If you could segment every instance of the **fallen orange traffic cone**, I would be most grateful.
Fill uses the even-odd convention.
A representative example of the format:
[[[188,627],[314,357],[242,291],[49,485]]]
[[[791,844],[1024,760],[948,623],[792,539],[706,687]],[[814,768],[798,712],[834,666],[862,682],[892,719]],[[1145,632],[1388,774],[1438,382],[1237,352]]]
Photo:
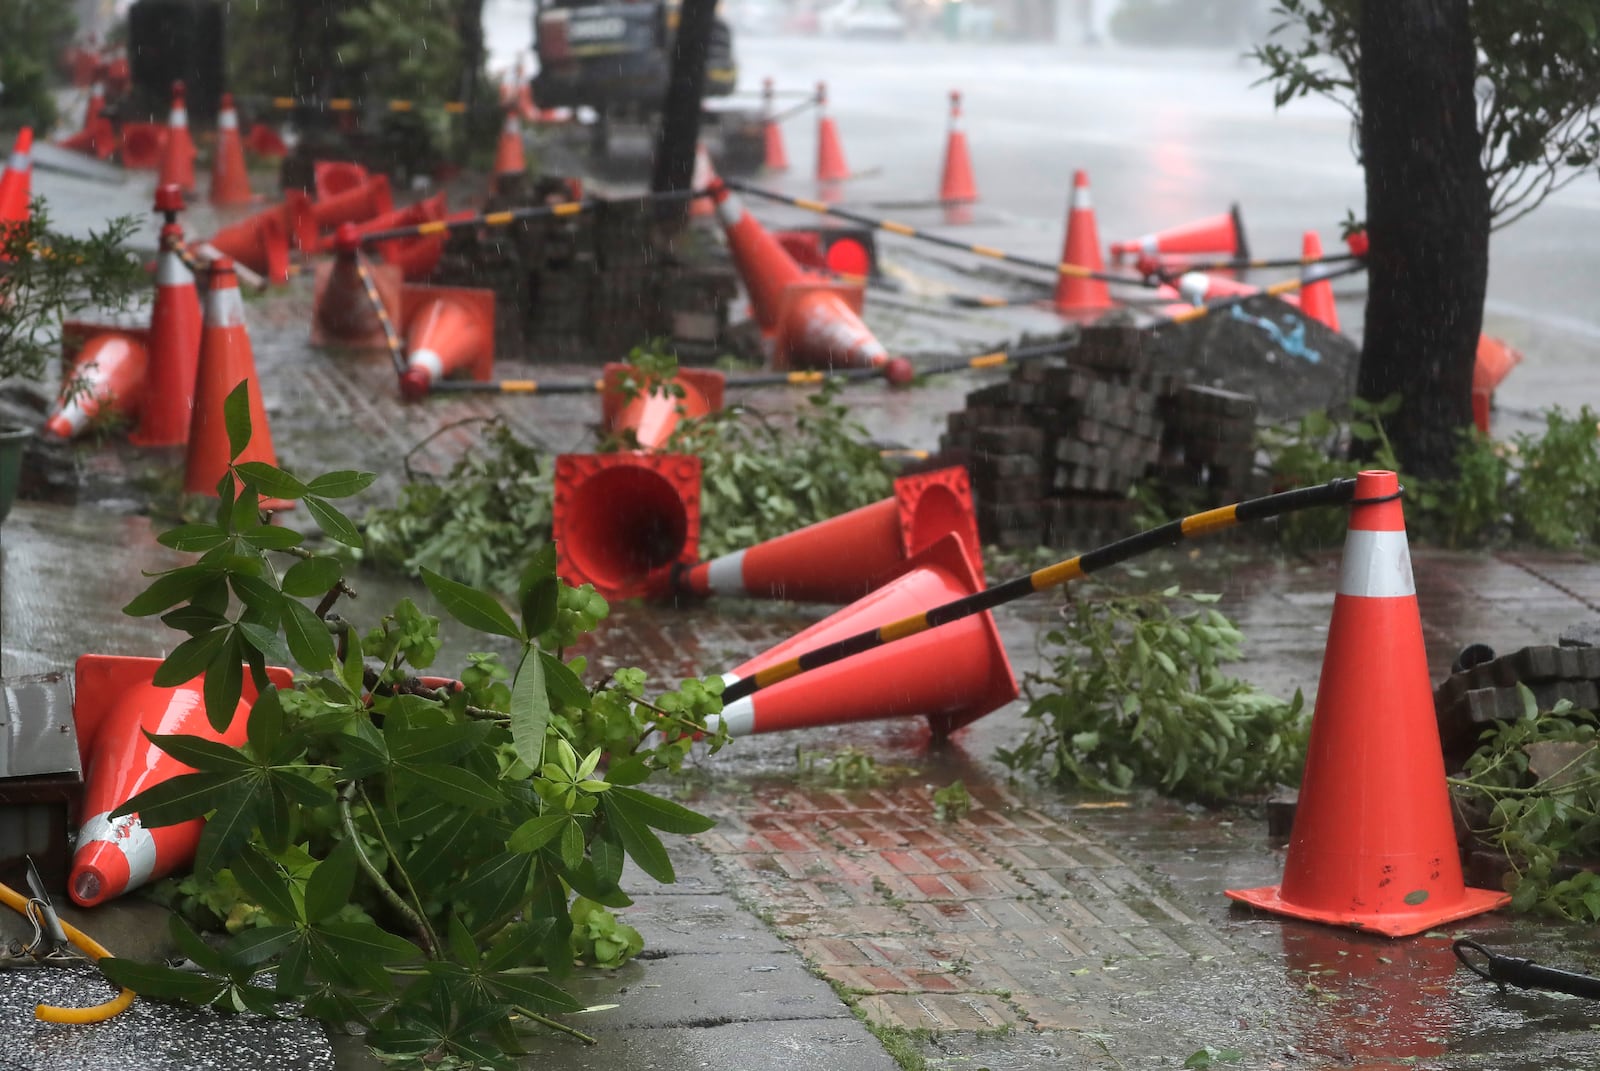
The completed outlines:
[[[824,184],[844,181],[850,177],[837,128],[835,122],[827,110],[827,92],[825,83],[818,82],[817,86],[816,99],[819,115],[818,119],[816,181]]]
[[[1386,470],[1359,473],[1315,706],[1305,768],[1281,885],[1226,892],[1229,897],[1279,914],[1399,937],[1500,907],[1510,900],[1506,893],[1464,887],[1396,474]]]
[[[314,228],[307,228],[303,222],[307,202],[303,192],[287,191],[285,203],[262,211],[220,230],[200,245],[209,247],[219,255],[227,256],[273,283],[281,284],[288,281],[290,267],[290,238],[297,226],[302,234],[307,230],[314,234]]]
[[[181,80],[173,82],[171,108],[158,178],[158,185],[176,184],[187,194],[195,189],[194,162],[196,151],[188,129],[185,86]]]
[[[218,485],[229,469],[231,460],[277,464],[245,320],[243,304],[231,258],[225,257],[212,262],[194,394],[194,414],[189,437],[184,492],[218,497]],[[251,437],[237,459],[233,459],[224,418],[224,404],[228,395],[242,383],[247,383]],[[288,503],[272,503],[277,508],[286,508]]]
[[[495,307],[493,290],[409,285],[402,292],[402,320],[404,324],[407,370],[399,376],[402,397],[415,401],[426,397],[435,381],[464,370],[476,381],[488,382],[493,376]]]
[[[1476,351],[1472,389],[1472,401],[1475,427],[1486,436],[1489,432],[1494,391],[1516,365],[1523,361],[1523,355],[1502,340],[1481,334]]]
[[[1210,301],[1233,297],[1244,297],[1261,293],[1259,288],[1227,276],[1204,272],[1188,272],[1180,277],[1177,284],[1177,294],[1192,306],[1198,306]],[[1158,291],[1158,296],[1165,296],[1161,287]]]
[[[189,439],[202,328],[201,308],[193,274],[178,251],[184,235],[176,216],[185,207],[181,190],[173,184],[157,189],[155,208],[164,215],[149,333],[145,397],[140,409],[140,421],[129,440],[141,447],[183,446]]]
[[[775,116],[774,101],[774,86],[772,78],[764,78],[763,86],[764,169],[770,172],[783,172],[788,170],[789,164],[780,124]]]
[[[961,127],[961,94],[953,90],[950,94],[950,117],[948,139],[941,177],[940,200],[947,203],[974,203],[978,197],[965,134]]]
[[[288,146],[277,132],[263,123],[254,123],[244,141],[245,147],[255,155],[280,159],[288,155]]]
[[[70,897],[81,907],[92,907],[192,864],[204,823],[199,819],[170,826],[146,827],[137,812],[117,818],[110,815],[137,794],[193,769],[158,748],[146,734],[187,735],[237,747],[246,740],[247,712],[257,693],[247,673],[243,693],[226,732],[218,734],[207,717],[202,676],[177,687],[157,687],[152,681],[161,659],[84,655],[76,663],[74,678],[74,717],[85,776],[81,824],[69,879]],[[267,671],[279,688],[293,683],[290,672],[273,667]]]
[[[691,185],[692,191],[699,192],[708,189],[718,177],[714,169],[708,152],[703,142],[697,142]],[[692,218],[704,218],[714,216],[715,209],[710,199],[705,197],[697,197],[690,200],[688,214]]]
[[[372,176],[362,164],[349,161],[318,160],[313,163],[313,188],[317,200],[324,200],[364,186]]]
[[[430,276],[442,254],[446,241],[446,234],[440,233],[407,238],[386,240],[374,244],[374,254],[385,263],[399,267],[405,281],[424,281]],[[354,226],[356,234],[363,235],[377,231],[445,220],[449,215],[444,192],[409,206]],[[334,244],[330,238],[329,249]]]
[[[862,288],[827,281],[803,272],[778,241],[760,225],[737,197],[721,182],[712,183],[712,197],[738,271],[748,291],[757,323],[762,328],[776,368],[879,368],[891,384],[906,384],[915,376],[912,366],[902,357],[892,358],[860,319]]]
[[[909,560],[947,534],[956,533],[976,574],[983,576],[982,553],[966,469],[955,467],[896,479],[894,496],[756,545],[696,565],[678,578],[677,591],[697,596],[730,595],[843,604],[868,594],[904,570]]]
[[[734,736],[896,717],[926,717],[935,736],[943,737],[1013,700],[1019,692],[993,616],[987,611],[874,648],[762,689],[725,705],[719,719]],[[814,649],[911,616],[984,589],[983,576],[975,571],[959,537],[949,533],[913,557],[900,577],[723,676],[728,684]]]
[[[1325,278],[1302,286],[1300,294],[1300,308],[1307,317],[1316,320],[1335,332],[1340,330],[1339,319],[1331,282]],[[1319,261],[1323,258],[1323,248],[1317,231],[1306,231],[1303,237],[1302,259],[1308,263]]]
[[[1063,253],[1061,257],[1062,263],[1097,272],[1104,270],[1088,179],[1084,171],[1080,170],[1075,173]],[[1061,313],[1100,311],[1111,307],[1108,285],[1104,280],[1060,273],[1054,296],[1054,308]]]
[[[341,224],[335,233],[334,260],[316,265],[311,341],[316,346],[334,346],[352,349],[384,349],[390,346],[389,331],[385,329],[383,317],[387,317],[398,338],[398,324],[402,309],[401,274],[397,267],[360,262],[360,236],[355,224]]]
[[[0,177],[0,223],[21,222],[29,219],[30,215],[33,131],[30,127],[22,127],[16,138],[4,172]]]
[[[1162,231],[1147,234],[1135,239],[1110,244],[1112,257],[1119,259],[1127,255],[1158,257],[1172,255],[1218,254],[1244,260],[1250,256],[1239,205],[1235,204],[1227,212]]]
[[[83,346],[73,363],[60,395],[45,423],[45,432],[61,439],[73,439],[97,420],[113,414],[129,417],[137,415],[144,394],[148,366],[147,331],[116,330],[94,334]]]
[[[498,181],[501,176],[510,175],[522,176],[527,169],[520,121],[514,108],[507,108],[498,143],[493,166],[493,174]]]
[[[249,186],[248,173],[238,129],[238,119],[231,92],[222,95],[217,128],[217,141],[210,183],[210,202],[216,205],[236,205],[250,203],[254,198]]]
[[[169,132],[167,125],[150,122],[123,122],[118,133],[118,149],[123,167],[135,170],[157,170],[161,168]]]
[[[630,431],[638,448],[648,451],[658,450],[666,443],[681,420],[701,418],[722,408],[725,378],[721,372],[703,369],[680,368],[668,385],[654,380],[639,383],[634,367],[621,363],[608,363],[603,368],[601,429],[612,436]],[[623,387],[627,378],[635,379],[635,393],[630,397]]]
[[[573,587],[590,582],[603,597],[614,600],[667,594],[671,589],[673,572],[694,562],[698,553],[701,460],[696,456],[656,454],[558,455],[555,466],[552,527],[558,555],[558,574]]]
[[[371,177],[363,184],[317,201],[311,208],[312,218],[319,229],[327,230],[346,222],[360,223],[395,210],[388,176],[380,174]]]

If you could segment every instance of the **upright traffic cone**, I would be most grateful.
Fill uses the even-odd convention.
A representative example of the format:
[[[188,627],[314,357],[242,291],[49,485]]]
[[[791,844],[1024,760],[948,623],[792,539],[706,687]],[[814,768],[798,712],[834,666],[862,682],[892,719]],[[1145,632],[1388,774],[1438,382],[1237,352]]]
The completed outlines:
[[[115,132],[109,119],[104,114],[104,93],[102,84],[97,81],[93,85],[81,129],[75,134],[59,142],[62,147],[104,159],[108,158],[116,149]]]
[[[493,290],[409,285],[401,292],[407,369],[399,378],[402,397],[414,401],[426,397],[435,381],[464,370],[476,381],[487,382],[493,374],[495,306]]]
[[[775,93],[773,81],[770,77],[763,80],[763,97],[764,169],[770,172],[783,172],[788,170],[789,166],[781,125],[775,115],[774,98]]]
[[[718,177],[714,169],[704,142],[697,142],[691,185],[692,192],[706,191]],[[697,197],[690,200],[688,214],[692,218],[707,218],[715,215],[715,209],[710,198],[704,197]]]
[[[966,469],[955,467],[896,479],[894,496],[764,542],[693,566],[677,578],[676,591],[696,596],[729,595],[844,604],[868,594],[903,571],[911,558],[947,534],[956,533],[976,575],[983,576],[982,553]]]
[[[1515,366],[1523,360],[1523,354],[1502,340],[1481,334],[1476,351],[1472,388],[1472,401],[1475,427],[1486,436],[1489,432],[1494,391]]]
[[[1226,892],[1229,897],[1278,914],[1400,937],[1497,908],[1510,901],[1506,893],[1464,887],[1396,475],[1386,470],[1359,473],[1310,734],[1306,765],[1281,885]]]
[[[224,400],[241,383],[247,383],[251,438],[236,461],[259,461],[277,465],[245,320],[243,304],[231,258],[225,257],[213,262],[206,304],[185,475],[185,493],[217,496],[220,481],[228,471],[232,455],[224,417]]]
[[[877,368],[895,385],[911,382],[915,371],[903,357],[891,357],[860,319],[862,288],[843,285],[806,274],[723,183],[712,184],[713,198],[734,260],[748,292],[757,323],[763,330],[774,364],[780,368]]]
[[[1063,252],[1061,258],[1062,263],[1097,272],[1104,270],[1088,179],[1084,171],[1080,170],[1075,173]],[[1054,297],[1054,307],[1059,312],[1068,313],[1092,312],[1111,308],[1108,285],[1104,280],[1063,273],[1059,275]]]
[[[1128,255],[1142,255],[1152,257],[1176,255],[1217,254],[1246,260],[1250,255],[1239,206],[1234,204],[1230,211],[1162,231],[1146,234],[1136,239],[1111,243],[1111,255],[1118,260]]]
[[[719,718],[735,736],[894,717],[926,717],[935,735],[942,737],[1013,700],[1019,692],[993,616],[986,610],[803,673],[726,704]],[[959,537],[952,533],[938,540],[912,558],[898,578],[723,676],[729,684],[820,647],[921,613],[984,589],[983,576],[975,571]]]
[[[554,478],[552,529],[557,548],[558,574],[572,586],[590,582],[603,597],[612,600],[664,595],[671,590],[673,572],[696,561],[700,526],[700,458],[688,455],[623,453],[557,456]]]
[[[336,229],[333,261],[319,263],[316,268],[311,333],[312,345],[359,349],[384,349],[389,347],[390,330],[394,331],[396,339],[402,310],[402,273],[394,266],[363,263],[360,259],[360,236],[356,225],[347,223]]]
[[[193,770],[152,743],[147,734],[188,735],[235,747],[245,743],[247,713],[257,694],[249,673],[226,732],[213,730],[205,706],[203,675],[176,687],[157,687],[152,681],[162,659],[83,655],[75,665],[74,715],[85,779],[81,824],[69,879],[69,895],[81,907],[92,907],[190,865],[205,823],[199,819],[175,825],[146,827],[135,813],[112,819],[111,814],[138,794]],[[293,682],[289,671],[273,667],[267,671],[275,686],[287,687]]]
[[[62,391],[44,425],[47,433],[61,439],[73,439],[98,419],[114,414],[129,417],[137,415],[145,390],[148,363],[147,332],[116,330],[96,334],[84,344],[65,379]]]
[[[507,108],[498,143],[493,168],[493,173],[497,180],[504,175],[524,176],[527,169],[520,121],[515,108]]]
[[[601,398],[602,406],[601,427],[607,434],[614,435],[630,432],[639,449],[649,451],[661,449],[682,419],[698,419],[723,408],[725,376],[720,372],[708,369],[680,368],[668,384],[652,379],[636,384],[632,395],[623,387],[627,379],[637,379],[633,367],[623,363],[609,363],[604,366]]]
[[[30,215],[33,131],[30,127],[22,127],[16,138],[4,172],[0,177],[0,223],[21,222],[29,219]]]
[[[837,127],[827,108],[827,91],[825,83],[818,82],[816,93],[816,102],[818,109],[816,180],[824,184],[842,182],[850,177],[850,171],[846,163]]]
[[[176,184],[187,194],[195,189],[194,163],[196,151],[188,129],[185,87],[183,81],[175,81],[172,86],[172,103],[158,177],[158,185]]]
[[[950,96],[950,114],[948,138],[941,177],[940,200],[946,203],[972,203],[978,199],[966,138],[961,123],[961,93],[952,89]]]
[[[210,183],[210,202],[216,205],[233,205],[249,203],[255,198],[250,189],[243,148],[238,129],[238,119],[231,93],[223,93],[218,119],[217,140]]]
[[[184,207],[182,192],[175,184],[157,188],[155,207],[165,218],[160,234],[160,251],[156,275],[156,292],[151,313],[145,399],[140,408],[140,422],[129,440],[142,447],[176,446],[187,443],[192,419],[202,325],[201,309],[194,276],[178,251],[184,235],[176,216]]]
[[[1339,319],[1331,282],[1325,278],[1302,286],[1300,294],[1300,308],[1307,317],[1316,320],[1337,333],[1340,329]],[[1323,248],[1317,231],[1306,231],[1303,236],[1302,259],[1308,264],[1322,260]]]

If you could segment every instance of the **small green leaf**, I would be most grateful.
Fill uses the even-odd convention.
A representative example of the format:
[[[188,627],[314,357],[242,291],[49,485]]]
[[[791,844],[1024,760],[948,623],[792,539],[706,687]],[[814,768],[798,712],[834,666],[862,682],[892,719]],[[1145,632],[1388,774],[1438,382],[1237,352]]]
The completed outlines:
[[[672,802],[638,789],[613,787],[609,793],[618,808],[623,808],[643,822],[655,828],[672,833],[685,835],[698,833],[711,829],[716,823],[715,819],[699,814]]]
[[[290,880],[280,867],[254,849],[241,852],[233,861],[229,869],[240,887],[250,899],[278,920],[289,923],[306,921],[291,891]]]
[[[179,775],[145,790],[112,811],[113,818],[137,812],[142,824],[148,827],[172,825],[202,817],[215,806],[219,794],[242,783],[241,775],[224,773],[194,773]]]
[[[262,690],[252,705],[246,724],[247,741],[256,759],[261,762],[270,762],[285,729],[285,716],[277,689],[273,686]]]
[[[611,827],[615,830],[626,853],[644,872],[663,884],[675,881],[674,869],[664,847],[656,836],[638,816],[628,810],[626,803],[618,803],[615,790],[600,797],[601,803]]]
[[[305,919],[311,923],[320,923],[337,912],[349,901],[355,878],[357,865],[355,845],[346,839],[339,842],[323,861],[319,863],[307,881],[304,898]]]
[[[568,818],[565,814],[554,813],[539,816],[524,823],[513,832],[507,843],[507,847],[514,852],[529,853],[536,851],[555,838],[561,831]]]
[[[609,830],[607,835],[596,837],[589,846],[589,853],[592,860],[596,880],[603,888],[615,888],[619,883],[624,867],[625,855],[620,840],[610,835]]]
[[[199,1005],[208,1005],[224,991],[228,984],[226,980],[188,971],[116,957],[107,957],[98,961],[96,965],[107,979],[115,985],[132,990],[140,995],[159,1000],[179,1001]]]
[[[224,423],[230,446],[230,460],[235,460],[244,452],[250,441],[252,435],[249,390],[249,379],[244,379],[227,395],[224,404]]]
[[[268,524],[263,524],[240,530],[240,537],[249,544],[259,549],[270,550],[281,550],[300,545],[302,537],[297,531]]]
[[[446,801],[472,809],[488,809],[505,805],[505,797],[492,785],[476,774],[458,767],[439,765],[403,766],[407,773]]]
[[[196,851],[194,872],[201,877],[209,876],[232,859],[240,848],[247,847],[253,827],[260,823],[265,836],[267,821],[262,815],[267,809],[262,807],[254,790],[259,786],[257,782],[238,779],[231,789],[213,800],[214,808],[204,827]]]
[[[163,533],[157,538],[157,542],[172,549],[185,552],[205,552],[227,541],[229,534],[213,524],[182,524]]]
[[[330,537],[352,547],[361,547],[363,543],[362,537],[353,522],[340,511],[322,499],[308,494],[304,499],[306,506],[321,529]]]
[[[1429,899],[1430,894],[1427,889],[1416,889],[1409,893],[1404,898],[1404,902],[1409,905],[1414,906],[1420,905]]]
[[[307,487],[309,493],[324,498],[335,499],[349,497],[359,493],[373,483],[377,473],[352,470],[340,470],[324,474],[312,480]]]
[[[236,469],[241,479],[263,497],[293,500],[301,498],[309,492],[303,482],[273,465],[262,462],[245,462],[237,465]]]
[[[284,665],[290,661],[291,656],[289,650],[281,636],[275,631],[254,622],[241,622],[237,627],[244,640],[253,648],[275,664]]]
[[[282,952],[294,938],[298,931],[294,925],[276,925],[260,926],[246,930],[228,942],[224,950],[230,960],[244,966],[253,966],[261,964]]]
[[[551,699],[567,709],[578,710],[586,709],[589,703],[590,693],[576,673],[558,658],[542,650],[537,652],[543,667],[547,694]]]
[[[189,598],[205,583],[216,575],[214,571],[203,567],[190,566],[164,574],[156,578],[146,590],[128,603],[123,609],[123,614],[134,617],[142,617],[160,613]]]
[[[316,930],[334,954],[386,964],[404,962],[420,958],[420,951],[412,943],[369,922],[332,921],[320,924]]]
[[[285,572],[281,580],[281,588],[285,594],[299,598],[320,597],[334,587],[345,573],[343,563],[335,557],[319,556],[299,561]]]
[[[449,579],[424,567],[420,570],[425,584],[446,611],[459,622],[478,631],[515,639],[523,639],[523,634],[496,600],[490,595]]]
[[[585,846],[584,836],[576,820],[569,820],[562,830],[560,853],[564,864],[570,869],[575,869],[583,862]]]
[[[336,648],[325,622],[318,618],[311,610],[295,600],[285,599],[283,626],[290,651],[297,662],[307,669],[318,671],[330,668],[335,662]]]
[[[238,750],[218,741],[199,736],[178,734],[155,734],[145,731],[146,738],[160,750],[199,772],[225,773],[239,775],[255,768],[250,759]]]
[[[543,751],[551,713],[544,675],[544,662],[537,651],[530,647],[525,652],[512,686],[510,705],[510,717],[513,745],[518,758],[531,769],[538,770],[543,762]]]
[[[203,695],[209,724],[220,733],[228,728],[236,714],[243,687],[243,657],[237,635],[230,637],[206,669],[203,687]]]

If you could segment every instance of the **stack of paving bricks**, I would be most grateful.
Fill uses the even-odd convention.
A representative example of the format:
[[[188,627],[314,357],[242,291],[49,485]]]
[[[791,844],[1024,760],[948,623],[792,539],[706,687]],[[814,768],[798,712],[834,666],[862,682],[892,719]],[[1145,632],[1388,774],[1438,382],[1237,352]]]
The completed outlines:
[[[1498,722],[1515,720],[1524,714],[1523,699],[1518,684],[1527,686],[1540,710],[1549,710],[1562,700],[1569,700],[1577,710],[1600,710],[1600,646],[1594,645],[1598,634],[1592,630],[1563,634],[1559,646],[1535,646],[1493,659],[1452,674],[1436,690],[1434,699],[1442,746],[1453,770],[1475,751],[1482,732]]]
[[[1067,361],[1056,359],[1023,363],[1008,381],[970,393],[965,411],[950,414],[944,449],[966,454],[973,474],[980,533],[985,540],[1005,547],[1050,546],[1086,548],[1130,533],[1133,505],[1125,495],[1159,455],[1164,424],[1157,407],[1169,379],[1153,373],[1143,355],[1137,330],[1119,328],[1087,328]]]
[[[1161,459],[1150,473],[1169,488],[1202,489],[1197,506],[1206,507],[1247,498],[1259,490],[1254,472],[1255,438],[1258,407],[1255,397],[1213,387],[1187,383],[1162,397],[1160,410],[1167,430],[1162,442]]]

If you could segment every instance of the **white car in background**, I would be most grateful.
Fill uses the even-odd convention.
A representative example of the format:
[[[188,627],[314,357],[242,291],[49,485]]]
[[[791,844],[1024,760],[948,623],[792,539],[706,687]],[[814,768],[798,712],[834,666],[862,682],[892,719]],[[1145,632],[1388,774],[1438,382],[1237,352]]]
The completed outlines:
[[[907,20],[885,0],[839,0],[841,1],[823,9],[818,14],[818,26],[821,33],[831,36],[848,37],[869,37],[883,39],[904,39],[908,28]]]

